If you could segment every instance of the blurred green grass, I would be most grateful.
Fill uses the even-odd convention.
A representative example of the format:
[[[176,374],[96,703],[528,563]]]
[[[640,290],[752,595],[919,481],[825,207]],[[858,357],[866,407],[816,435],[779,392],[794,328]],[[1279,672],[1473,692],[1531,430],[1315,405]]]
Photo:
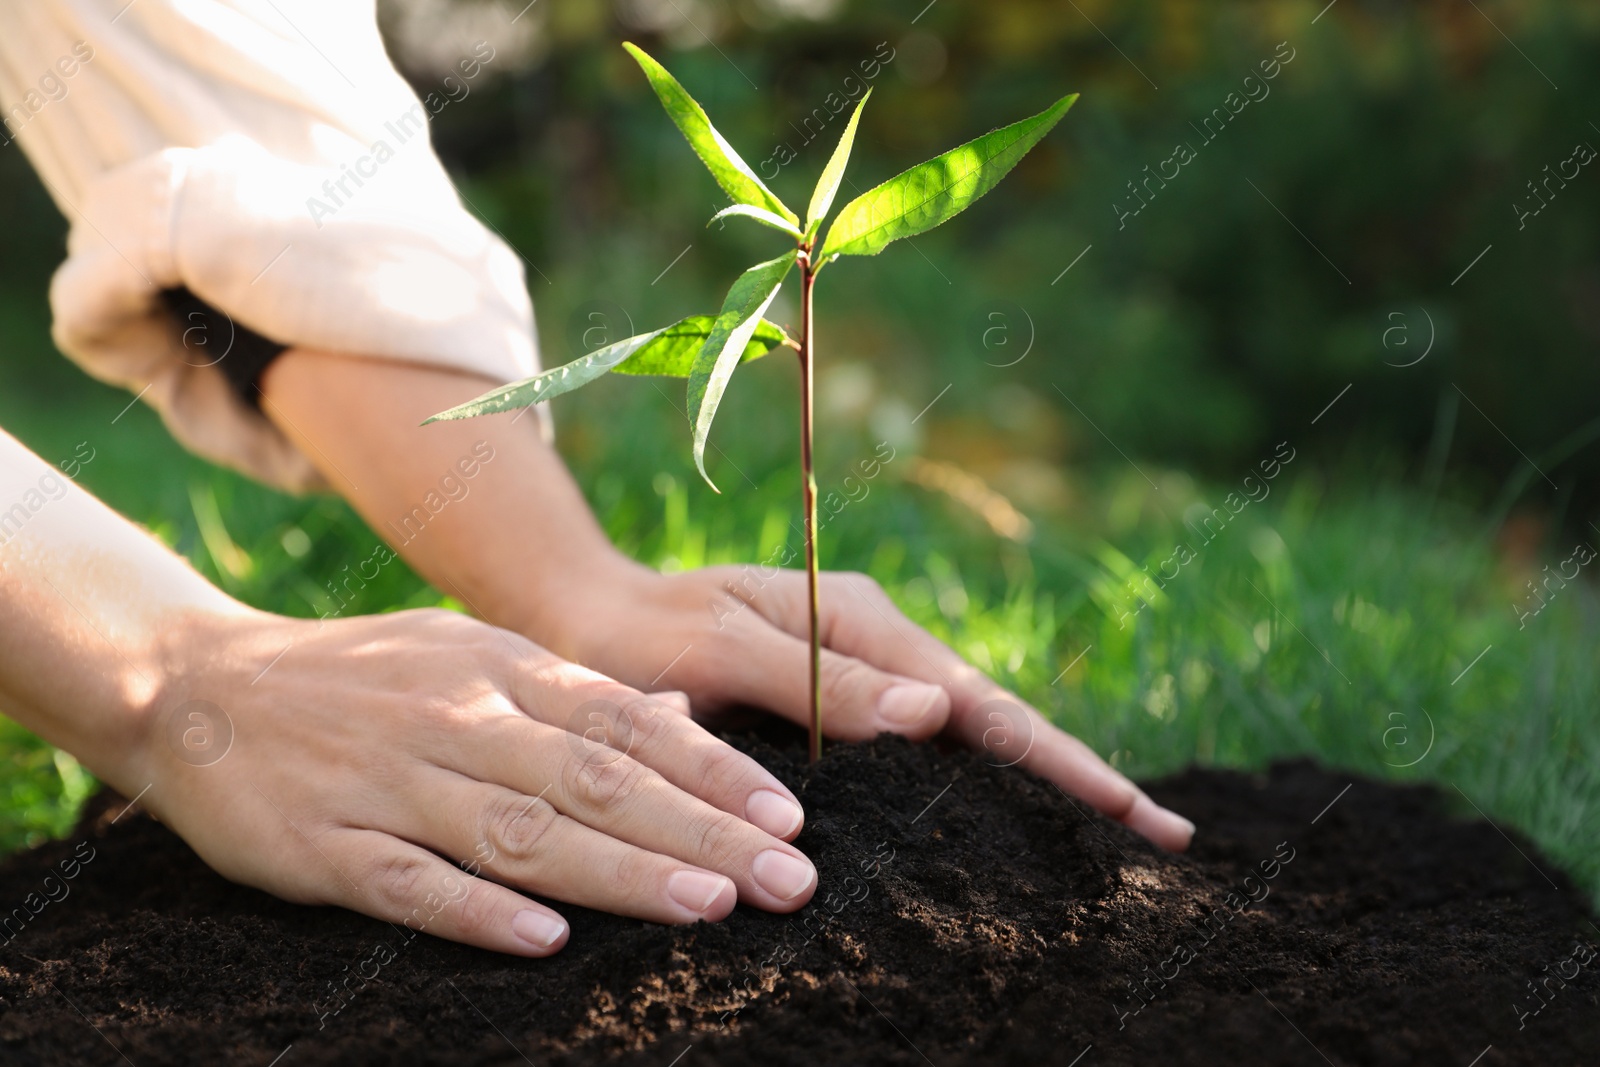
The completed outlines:
[[[1520,630],[1514,610],[1524,581],[1569,553],[1549,544],[1520,559],[1495,548],[1483,517],[1413,485],[1402,472],[1320,468],[1303,455],[1282,470],[1264,501],[1248,505],[1207,544],[1182,522],[1195,504],[1220,505],[1227,491],[1151,465],[1056,471],[1058,504],[1033,507],[1028,543],[997,535],[983,496],[930,490],[931,451],[957,449],[972,415],[953,404],[943,420],[930,414],[924,435],[903,435],[864,498],[846,505],[824,530],[824,565],[871,572],[913,617],[1136,777],[1168,773],[1189,763],[1250,768],[1293,753],[1380,778],[1433,780],[1469,815],[1473,806],[1528,835],[1592,894],[1600,889],[1600,858],[1589,845],[1600,817],[1600,726],[1593,713],[1600,602],[1585,582],[1571,584]],[[127,396],[91,383],[45,351],[0,368],[0,422],[50,460],[87,438],[97,450],[81,481],[153,530],[232,594],[263,608],[307,617],[329,606],[324,585],[378,542],[341,501],[286,497],[185,455],[141,404],[115,419]],[[792,401],[793,368],[773,359],[740,376],[718,433],[727,495],[714,498],[694,477],[673,383],[607,382],[559,412],[566,450],[611,536],[638,558],[667,569],[766,557],[793,529],[796,472],[787,458],[792,444],[770,416]],[[0,848],[13,849],[65,832],[93,782],[76,763],[8,722],[0,735]],[[825,495],[874,447],[871,413],[851,418],[836,375],[824,392],[840,429],[826,438],[818,477]],[[354,611],[379,611],[446,601],[398,562],[367,587]],[[1147,565],[1154,574],[1181,539],[1196,554],[1162,590],[1137,595],[1128,578]]]

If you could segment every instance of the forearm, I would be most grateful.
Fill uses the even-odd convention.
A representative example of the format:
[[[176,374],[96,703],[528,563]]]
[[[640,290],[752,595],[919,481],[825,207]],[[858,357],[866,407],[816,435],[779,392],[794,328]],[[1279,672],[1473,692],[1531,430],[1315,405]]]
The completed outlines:
[[[469,374],[291,348],[275,361],[261,380],[265,413],[312,458],[332,484],[420,574],[491,622],[524,633],[562,655],[574,654],[565,644],[568,617],[605,576],[633,573],[638,567],[612,548],[558,454],[544,442],[531,413],[420,426],[429,415],[486,391],[493,383]]]
[[[197,621],[249,613],[147,534],[92,497],[8,435],[0,431],[0,686],[0,704],[5,712],[47,740],[74,753],[103,778],[126,790],[140,773],[131,763],[140,737],[171,675],[171,637],[192,630]]]

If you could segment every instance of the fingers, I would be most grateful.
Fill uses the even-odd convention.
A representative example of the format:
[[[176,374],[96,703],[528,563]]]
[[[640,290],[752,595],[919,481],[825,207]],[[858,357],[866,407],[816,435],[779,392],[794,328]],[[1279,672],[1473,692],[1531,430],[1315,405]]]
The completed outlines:
[[[886,731],[921,740],[937,735],[945,726],[950,712],[950,699],[943,689],[912,677],[888,673],[861,659],[824,647],[820,668],[820,690],[825,734],[844,740],[866,740]],[[804,726],[811,721],[809,642],[784,632],[758,617],[747,617],[730,628],[724,640],[733,649],[721,658],[721,688],[736,700],[762,706]]]
[[[406,814],[406,826],[422,826],[428,846],[449,856],[461,856],[466,870],[543,896],[604,911],[666,924],[722,920],[737,903],[737,890],[730,878],[617,840],[558,812],[547,800],[471,780],[449,771],[432,767],[419,794],[428,798]]]
[[[468,875],[428,851],[383,833],[369,830],[343,829],[328,833],[329,851],[349,860],[340,867],[350,873],[336,879],[332,902],[397,925],[408,937],[424,933],[498,952],[531,957],[551,956],[565,945],[570,930],[559,914],[503,886]]]
[[[482,782],[498,784],[530,797],[540,796],[564,816],[617,840],[730,878],[741,900],[769,911],[789,912],[805,905],[817,886],[815,867],[797,849],[745,820],[690,794],[638,759],[603,744],[528,719],[508,716],[485,727],[471,750],[457,753],[455,771]],[[677,769],[674,773],[701,775],[709,787],[719,765],[737,770],[737,762],[724,757],[722,761],[699,759],[696,770]],[[668,712],[658,712],[659,722],[669,728],[694,725]],[[729,749],[739,762],[747,759]],[[722,745],[706,735],[708,744]]]
[[[1173,851],[1186,851],[1192,842],[1196,827],[1192,821],[1159,805],[1139,789],[1135,803],[1122,821],[1131,829],[1143,835],[1160,847]]]
[[[781,839],[792,840],[803,826],[804,813],[793,793],[761,765],[674,710],[602,676],[583,671],[576,685],[570,680],[564,687],[533,687],[521,695],[524,711],[532,718],[567,730],[563,751],[587,760],[586,743],[601,745],[630,756],[659,773],[674,786]],[[569,677],[582,669],[568,668]]]
[[[1001,688],[991,684],[990,699],[983,701],[969,713],[953,717],[951,732],[974,749],[987,751],[993,761],[1001,765],[1018,765],[1050,781],[1108,817],[1120,822],[1164,848],[1181,852],[1188,847],[1195,829],[1192,822],[1154,803],[1141,789],[1105,762],[1083,742],[1049,723],[1041,715]]]

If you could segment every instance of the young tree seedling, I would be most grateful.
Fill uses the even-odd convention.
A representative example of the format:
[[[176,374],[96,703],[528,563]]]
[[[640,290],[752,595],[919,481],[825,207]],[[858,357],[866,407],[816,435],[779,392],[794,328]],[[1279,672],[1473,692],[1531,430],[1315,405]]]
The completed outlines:
[[[924,233],[960,213],[995,186],[1060,119],[1077,99],[1077,93],[1062,98],[1042,113],[992,131],[870,189],[838,211],[820,245],[817,239],[842,180],[870,88],[856,107],[811,196],[804,224],[760,179],[712,125],[703,109],[661,64],[629,42],[623,46],[639,64],[666,111],[733,203],[712,218],[745,217],[791,237],[795,249],[747,269],[734,283],[717,315],[691,316],[663,328],[613,343],[560,367],[492,391],[426,421],[459,419],[531,406],[580,387],[609,372],[686,378],[694,464],[714,491],[703,456],[713,418],[735,369],[783,344],[797,350],[800,369],[800,450],[810,633],[810,756],[819,759],[822,747],[816,485],[813,464],[813,392],[816,350],[812,290],[822,269],[842,256],[874,256],[893,241]],[[801,322],[798,342],[763,317],[792,268],[800,271]]]

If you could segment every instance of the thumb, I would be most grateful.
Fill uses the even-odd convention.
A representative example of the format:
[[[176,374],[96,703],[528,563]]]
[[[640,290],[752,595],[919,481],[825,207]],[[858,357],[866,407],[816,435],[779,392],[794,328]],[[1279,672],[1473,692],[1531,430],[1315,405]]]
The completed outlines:
[[[820,678],[824,731],[829,736],[850,740],[865,740],[884,732],[900,734],[915,740],[924,740],[942,732],[949,718],[952,706],[948,693],[940,686],[915,679],[883,672],[856,658],[826,650],[822,653]],[[802,645],[808,658],[810,646]]]
[[[884,672],[856,658],[824,649],[820,661],[820,691],[825,735],[846,740],[866,740],[886,731],[924,741],[943,731],[951,712],[951,698],[943,687],[901,675]],[[735,699],[769,709],[801,726],[810,724],[810,645],[762,621],[733,635],[726,662],[734,667],[732,682]]]

